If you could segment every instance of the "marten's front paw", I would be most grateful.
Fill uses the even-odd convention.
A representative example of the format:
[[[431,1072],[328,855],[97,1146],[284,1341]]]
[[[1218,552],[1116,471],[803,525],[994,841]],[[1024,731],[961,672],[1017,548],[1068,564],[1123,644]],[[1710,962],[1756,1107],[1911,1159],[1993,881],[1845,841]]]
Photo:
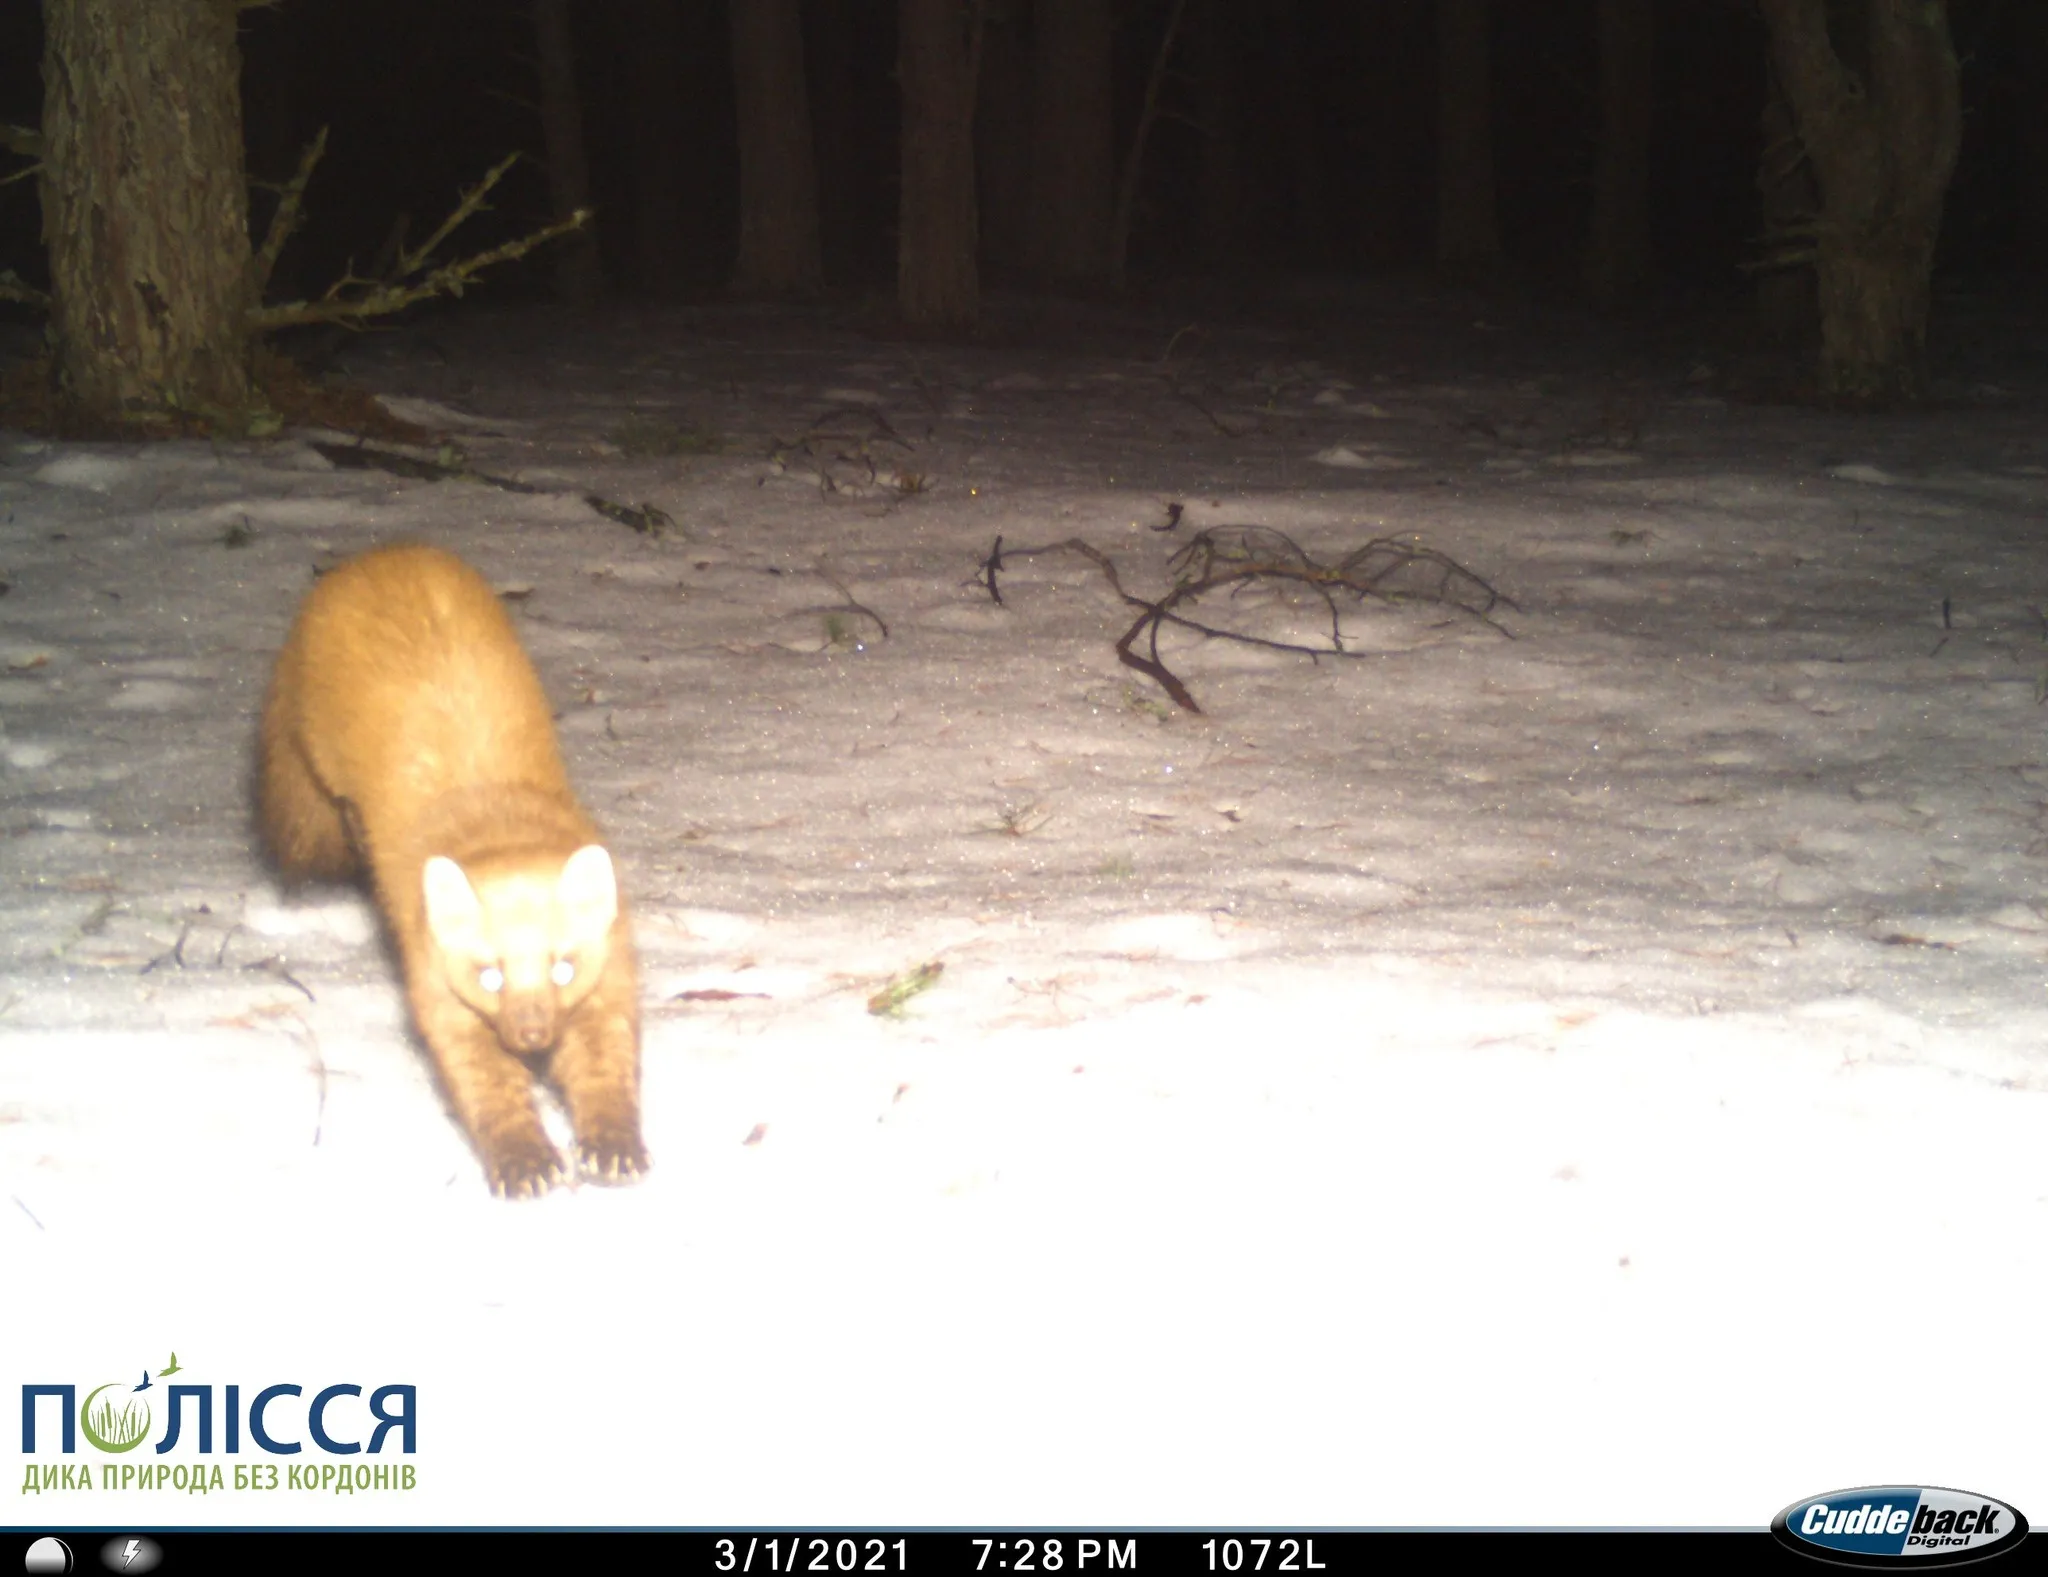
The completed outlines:
[[[559,1155],[543,1137],[498,1143],[484,1156],[485,1168],[493,1193],[506,1199],[537,1198],[566,1179]]]
[[[637,1134],[598,1135],[581,1141],[576,1149],[580,1175],[586,1180],[606,1186],[635,1182],[648,1168],[651,1162]]]

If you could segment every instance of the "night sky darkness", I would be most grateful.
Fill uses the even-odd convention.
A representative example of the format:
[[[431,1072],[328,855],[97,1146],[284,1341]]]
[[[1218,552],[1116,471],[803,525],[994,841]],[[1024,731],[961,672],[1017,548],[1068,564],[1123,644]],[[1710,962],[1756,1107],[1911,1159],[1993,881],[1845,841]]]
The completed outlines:
[[[252,179],[280,181],[321,125],[332,127],[328,155],[309,196],[307,221],[282,264],[272,295],[318,290],[350,260],[368,261],[402,212],[423,228],[507,150],[541,151],[528,8],[508,0],[285,0],[243,13],[244,105]],[[1234,269],[1311,268],[1360,274],[1429,264],[1434,220],[1434,19],[1430,0],[1295,0],[1323,200],[1315,224],[1302,222],[1288,112],[1293,83],[1272,0],[1238,0],[1246,71],[1246,215]],[[1742,289],[1758,226],[1754,181],[1765,80],[1763,23],[1744,0],[1667,0],[1659,5],[1653,220],[1658,281],[1729,294]],[[681,52],[671,71],[686,233],[665,279],[640,278],[632,267],[634,203],[628,62],[644,38],[648,0],[589,0],[575,7],[580,77],[606,272],[622,295],[716,290],[731,270],[736,235],[737,167],[724,11],[721,0],[672,0]],[[1492,7],[1496,184],[1504,250],[1512,275],[1539,287],[1571,288],[1586,231],[1598,118],[1593,0],[1500,0]],[[1965,141],[1948,208],[1941,267],[1951,273],[2039,271],[2048,263],[2044,137],[2030,127],[2048,98],[2048,64],[2027,54],[2022,12],[2047,0],[1955,0],[1950,21],[1964,67]],[[893,273],[896,120],[893,0],[842,0],[851,51],[833,50],[849,111],[829,124],[818,89],[822,5],[806,6],[817,140],[832,145],[823,165],[826,265],[832,286],[888,293]],[[1200,86],[1182,76],[1153,135],[1132,255],[1136,281],[1211,271],[1196,224],[1200,139],[1188,120],[1200,113]],[[0,7],[0,120],[33,125],[40,117],[40,7],[13,0]],[[1120,139],[1128,135],[1170,0],[1121,0],[1117,33]],[[545,220],[541,168],[527,161],[507,179],[495,208],[464,233],[478,247]],[[0,186],[0,265],[42,282],[34,183]],[[499,300],[546,290],[547,269],[503,269],[483,288]],[[259,192],[254,208],[259,227],[271,200]]]

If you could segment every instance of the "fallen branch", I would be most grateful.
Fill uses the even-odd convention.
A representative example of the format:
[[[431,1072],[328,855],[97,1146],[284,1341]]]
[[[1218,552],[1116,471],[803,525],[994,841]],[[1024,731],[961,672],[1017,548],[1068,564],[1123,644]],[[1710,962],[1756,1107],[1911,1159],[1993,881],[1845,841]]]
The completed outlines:
[[[921,473],[907,471],[877,452],[879,445],[892,445],[907,455],[915,452],[915,445],[901,437],[884,415],[865,407],[837,407],[820,416],[797,440],[774,440],[769,451],[770,476],[816,483],[823,494],[876,490],[908,497],[924,491],[928,479]],[[835,462],[865,472],[841,479],[832,473]],[[852,431],[834,425],[849,417],[854,418]]]
[[[1496,609],[1518,605],[1481,578],[1438,551],[1392,538],[1373,538],[1331,566],[1315,559],[1284,533],[1258,526],[1225,526],[1203,530],[1168,560],[1174,583],[1164,596],[1151,600],[1126,590],[1113,559],[1079,537],[1035,547],[1006,550],[999,535],[972,583],[984,587],[999,606],[1003,603],[998,577],[1008,562],[1056,553],[1073,553],[1096,565],[1120,600],[1139,611],[1137,619],[1115,643],[1119,662],[1154,679],[1181,708],[1199,714],[1201,709],[1184,683],[1165,666],[1158,649],[1160,627],[1170,624],[1201,636],[1319,660],[1324,655],[1357,659],[1375,654],[1346,646],[1339,600],[1438,604],[1468,616],[1510,640],[1514,636],[1491,616]],[[1185,611],[1207,593],[1227,588],[1235,592],[1258,582],[1286,582],[1307,587],[1323,601],[1331,620],[1328,646],[1273,639],[1192,618]],[[1143,636],[1145,652],[1134,649]]]
[[[404,478],[431,481],[462,481],[523,495],[555,495],[555,491],[510,478],[477,471],[458,459],[430,459],[384,448],[314,441],[308,445],[339,469],[375,469]],[[657,537],[674,528],[674,521],[666,512],[651,504],[626,505],[594,493],[573,494],[597,513],[647,536]]]

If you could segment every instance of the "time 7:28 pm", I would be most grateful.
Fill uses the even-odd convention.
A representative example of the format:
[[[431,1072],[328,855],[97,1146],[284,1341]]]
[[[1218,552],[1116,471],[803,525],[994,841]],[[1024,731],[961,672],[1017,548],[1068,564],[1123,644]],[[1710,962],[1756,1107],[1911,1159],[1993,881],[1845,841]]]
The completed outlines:
[[[1012,1538],[975,1537],[972,1542],[978,1550],[975,1572],[1051,1574],[1064,1572],[1133,1571],[1137,1566],[1137,1540],[1087,1537],[1066,1538],[1021,1536]]]

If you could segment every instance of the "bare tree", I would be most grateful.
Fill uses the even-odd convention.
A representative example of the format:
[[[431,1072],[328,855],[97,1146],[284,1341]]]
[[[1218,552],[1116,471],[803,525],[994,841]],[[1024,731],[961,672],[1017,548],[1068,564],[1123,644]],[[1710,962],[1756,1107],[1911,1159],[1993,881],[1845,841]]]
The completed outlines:
[[[1500,248],[1491,145],[1489,31],[1488,0],[1437,0],[1439,133],[1437,258],[1440,265],[1459,272],[1483,272],[1498,263]]]
[[[46,0],[40,191],[51,282],[50,331],[57,378],[66,399],[89,420],[115,425],[180,417],[227,428],[246,428],[261,412],[250,378],[251,339],[245,321],[255,295],[248,227],[235,5],[224,0]]]
[[[1204,254],[1212,264],[1228,261],[1240,250],[1243,237],[1243,56],[1238,35],[1239,12],[1229,0],[1197,0],[1191,19],[1193,70],[1197,88],[1202,136],[1199,198],[1200,230]]]
[[[954,0],[899,0],[899,82],[902,108],[898,272],[899,308],[906,323],[932,331],[970,328],[978,318],[977,218],[973,148],[975,81],[979,52],[980,11]]]
[[[1595,175],[1593,216],[1584,272],[1587,290],[1596,300],[1611,301],[1640,284],[1649,270],[1649,151],[1654,99],[1655,34],[1653,0],[1598,0],[1601,128]]]
[[[1140,110],[1126,153],[1117,189],[1110,246],[1109,279],[1113,290],[1124,291],[1128,282],[1128,256],[1149,136],[1160,111],[1161,95],[1186,8],[1186,0],[1173,0],[1148,75]]]
[[[688,236],[684,189],[685,123],[681,106],[683,27],[676,0],[626,0],[625,17],[631,32],[626,78],[633,138],[634,241],[632,279],[641,291],[662,296],[677,287]]]
[[[1113,20],[1108,0],[1036,0],[1033,10],[1034,41],[1033,234],[1036,265],[1055,281],[1100,282],[1107,278],[1114,196],[1115,156],[1112,60]]]
[[[1845,9],[1862,25],[1853,68],[1829,37],[1829,0],[1761,0],[1777,71],[1811,167],[1819,201],[1811,247],[1821,318],[1820,390],[1824,397],[1852,404],[1879,404],[1916,396],[1924,390],[1924,355],[1932,270],[1945,199],[1961,140],[1958,66],[1949,34],[1945,0],[1857,0]]]
[[[992,11],[986,23],[976,111],[976,146],[982,255],[989,264],[1022,270],[1031,262],[1031,86],[1032,64],[1028,38],[1020,22],[1021,8],[1013,5]]]
[[[1296,0],[1266,0],[1265,7],[1279,57],[1288,153],[1292,177],[1292,215],[1297,243],[1313,254],[1324,250],[1329,228],[1328,201],[1316,123],[1315,78],[1308,68],[1301,18]]]
[[[531,14],[536,37],[541,113],[549,194],[554,217],[560,221],[590,207],[591,182],[584,141],[581,99],[578,88],[569,0],[531,0]],[[583,308],[594,304],[602,294],[603,283],[594,233],[585,230],[566,241],[556,254],[557,292],[570,304]]]
[[[741,0],[728,8],[740,159],[740,239],[733,285],[739,290],[781,294],[815,294],[822,285],[817,189],[805,71],[801,18],[797,0]]]

